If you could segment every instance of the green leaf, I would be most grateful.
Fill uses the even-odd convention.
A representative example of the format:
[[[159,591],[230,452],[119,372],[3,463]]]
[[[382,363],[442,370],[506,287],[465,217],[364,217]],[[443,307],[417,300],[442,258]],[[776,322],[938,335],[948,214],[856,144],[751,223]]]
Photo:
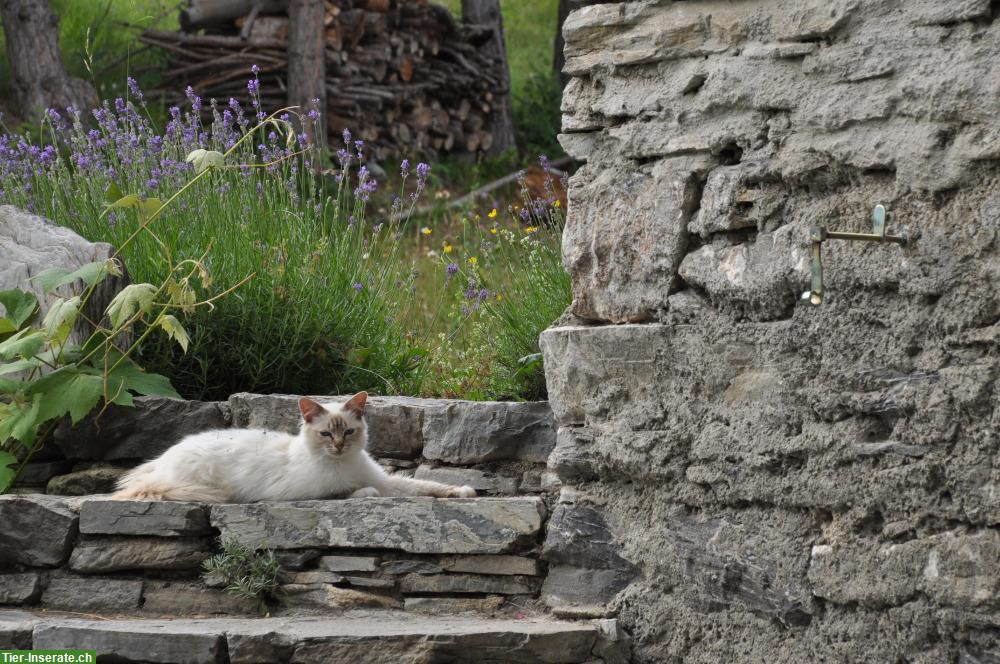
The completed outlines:
[[[71,363],[35,380],[25,393],[31,396],[37,396],[40,404],[38,415],[38,424],[69,414],[74,424],[87,415],[99,402],[103,395],[104,385],[103,377],[99,371],[89,371],[90,367],[80,367]]]
[[[45,292],[51,292],[64,285],[71,284],[78,280],[82,280],[86,286],[90,287],[103,280],[113,268],[117,270],[117,265],[112,259],[104,261],[94,262],[86,264],[74,271],[63,268],[50,268],[40,273],[33,279],[37,279]]]
[[[0,439],[5,440],[15,439],[27,447],[34,442],[39,426],[44,422],[40,418],[40,412],[42,401],[39,397],[34,397],[30,403],[21,403],[15,402],[8,404],[4,404],[4,408],[0,412]]]
[[[0,359],[10,359],[14,357],[20,357],[28,359],[34,356],[41,349],[45,342],[45,336],[42,331],[29,328],[25,328],[0,343]]]
[[[111,182],[105,191],[105,201],[108,203],[112,203],[119,200],[124,196],[120,188],[116,183]]]
[[[163,204],[161,199],[155,197],[142,200],[137,205],[141,221],[146,221],[161,208]]]
[[[114,201],[106,204],[106,210],[119,209],[124,209],[137,207],[140,202],[140,197],[136,194],[130,194],[121,197]]]
[[[109,379],[121,380],[125,388],[140,395],[147,396],[161,396],[180,399],[181,397],[170,383],[169,379],[159,374],[147,373],[131,360],[126,360],[113,372],[109,375]]]
[[[18,462],[17,458],[8,452],[0,450],[0,494],[5,493],[12,483],[16,475],[16,471],[14,467]]]
[[[171,315],[165,315],[160,318],[159,323],[160,327],[166,332],[169,337],[175,340],[181,346],[183,351],[186,353],[190,339],[187,332],[177,319]]]
[[[39,359],[33,358],[18,360],[10,363],[0,364],[0,375],[4,375],[33,369],[42,366],[43,364]]]
[[[122,289],[109,305],[106,312],[113,326],[117,328],[131,318],[137,310],[148,312],[152,305],[158,289],[152,284],[146,283],[144,284],[132,284]]]
[[[6,311],[4,319],[13,323],[14,330],[19,329],[27,321],[31,318],[37,309],[38,305],[37,299],[34,294],[17,289],[0,291],[0,305],[3,305]]]
[[[47,338],[51,341],[62,344],[69,335],[77,319],[81,302],[79,295],[69,299],[58,298],[51,306],[44,319],[43,324]]]
[[[220,167],[224,165],[225,158],[223,154],[217,151],[201,149],[193,150],[186,158],[185,161],[194,165],[196,175],[209,168],[216,167]]]
[[[14,322],[6,318],[0,318],[0,335],[8,334],[17,330],[17,328],[14,323]]]

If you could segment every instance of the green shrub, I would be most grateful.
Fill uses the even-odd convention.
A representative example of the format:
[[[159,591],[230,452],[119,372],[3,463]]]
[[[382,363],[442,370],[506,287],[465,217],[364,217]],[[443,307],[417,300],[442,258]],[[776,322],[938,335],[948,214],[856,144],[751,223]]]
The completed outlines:
[[[257,549],[230,537],[220,539],[221,552],[210,557],[203,564],[204,574],[218,577],[226,586],[226,591],[236,596],[256,601],[261,614],[266,614],[268,610],[268,603],[274,600],[280,589],[282,570],[272,551]]]

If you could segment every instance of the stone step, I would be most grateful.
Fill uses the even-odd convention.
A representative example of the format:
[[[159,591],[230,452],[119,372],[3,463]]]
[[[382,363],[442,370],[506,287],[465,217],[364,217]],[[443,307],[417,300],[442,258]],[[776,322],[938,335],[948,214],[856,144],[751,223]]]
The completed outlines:
[[[268,662],[349,662],[356,664],[395,662],[479,662],[546,663],[621,662],[627,643],[616,641],[614,621],[572,622],[544,619],[489,619],[465,616],[427,617],[392,611],[346,612],[335,617],[303,617],[240,619],[223,618],[160,620],[110,619],[98,620],[0,609],[0,648],[69,649],[96,650],[98,657],[112,658],[117,662],[189,662],[193,664]]]

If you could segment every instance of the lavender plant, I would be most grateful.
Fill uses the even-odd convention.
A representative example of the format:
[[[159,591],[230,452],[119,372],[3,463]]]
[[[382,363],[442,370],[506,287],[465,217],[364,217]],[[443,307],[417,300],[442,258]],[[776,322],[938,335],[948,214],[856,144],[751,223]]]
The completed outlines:
[[[165,130],[159,133],[148,119],[141,89],[130,79],[128,96],[97,108],[89,119],[73,108],[64,113],[50,112],[45,124],[49,144],[39,146],[20,136],[0,136],[0,202],[11,203],[46,216],[92,239],[116,245],[133,280],[160,283],[175,257],[206,255],[205,264],[221,288],[229,288],[251,273],[257,276],[231,297],[214,304],[211,312],[195,309],[184,314],[189,340],[186,350],[157,335],[145,336],[137,357],[147,369],[168,375],[182,396],[190,398],[224,398],[235,391],[338,392],[361,389],[392,393],[417,390],[415,364],[426,353],[403,334],[395,313],[404,294],[396,285],[402,277],[399,244],[386,222],[389,216],[373,220],[368,202],[378,184],[363,163],[364,143],[345,133],[335,172],[318,172],[320,151],[305,134],[291,132],[292,111],[267,115],[259,104],[256,70],[248,83],[251,105],[202,99],[189,87],[186,108],[171,108]],[[140,218],[116,207],[101,215],[106,190],[130,192],[142,203],[176,190],[203,166],[207,175],[188,186],[158,216],[154,234],[142,228]],[[425,164],[417,167],[418,191],[426,179]],[[301,119],[307,123],[318,116],[312,108]]]

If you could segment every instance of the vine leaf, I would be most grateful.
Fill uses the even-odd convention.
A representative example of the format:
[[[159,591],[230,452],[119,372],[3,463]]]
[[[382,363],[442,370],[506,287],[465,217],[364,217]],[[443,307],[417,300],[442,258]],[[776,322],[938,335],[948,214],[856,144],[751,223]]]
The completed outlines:
[[[93,286],[104,279],[108,274],[117,269],[117,264],[111,258],[110,260],[88,263],[73,271],[63,268],[56,267],[47,269],[41,272],[32,279],[38,280],[45,293],[51,292],[60,287],[81,280],[89,287]]]
[[[63,343],[68,337],[77,319],[81,302],[79,295],[69,299],[58,298],[50,307],[43,321],[46,336],[49,340],[59,344]]]
[[[193,151],[186,157],[185,161],[194,165],[195,173],[198,174],[209,168],[216,167],[223,167],[225,158],[222,153],[212,150],[198,149]]]
[[[0,359],[10,359],[16,357],[20,357],[28,359],[36,355],[45,343],[45,336],[42,331],[29,328],[24,328],[0,343]]]
[[[16,472],[13,466],[17,464],[18,460],[14,455],[0,449],[0,493],[4,493],[10,486],[14,479]]]
[[[159,323],[160,327],[165,331],[170,338],[175,339],[185,353],[186,353],[190,339],[187,332],[178,320],[173,315],[165,315],[160,318]]]
[[[4,333],[3,326],[4,321],[14,327],[7,331],[15,331],[33,316],[38,306],[37,300],[34,294],[17,289],[0,291],[0,303],[4,308],[6,312],[4,316],[0,321],[0,333]]]
[[[120,291],[108,306],[106,312],[113,326],[117,328],[129,319],[138,310],[148,312],[151,308],[158,289],[153,284],[145,283],[143,284],[131,284]]]

